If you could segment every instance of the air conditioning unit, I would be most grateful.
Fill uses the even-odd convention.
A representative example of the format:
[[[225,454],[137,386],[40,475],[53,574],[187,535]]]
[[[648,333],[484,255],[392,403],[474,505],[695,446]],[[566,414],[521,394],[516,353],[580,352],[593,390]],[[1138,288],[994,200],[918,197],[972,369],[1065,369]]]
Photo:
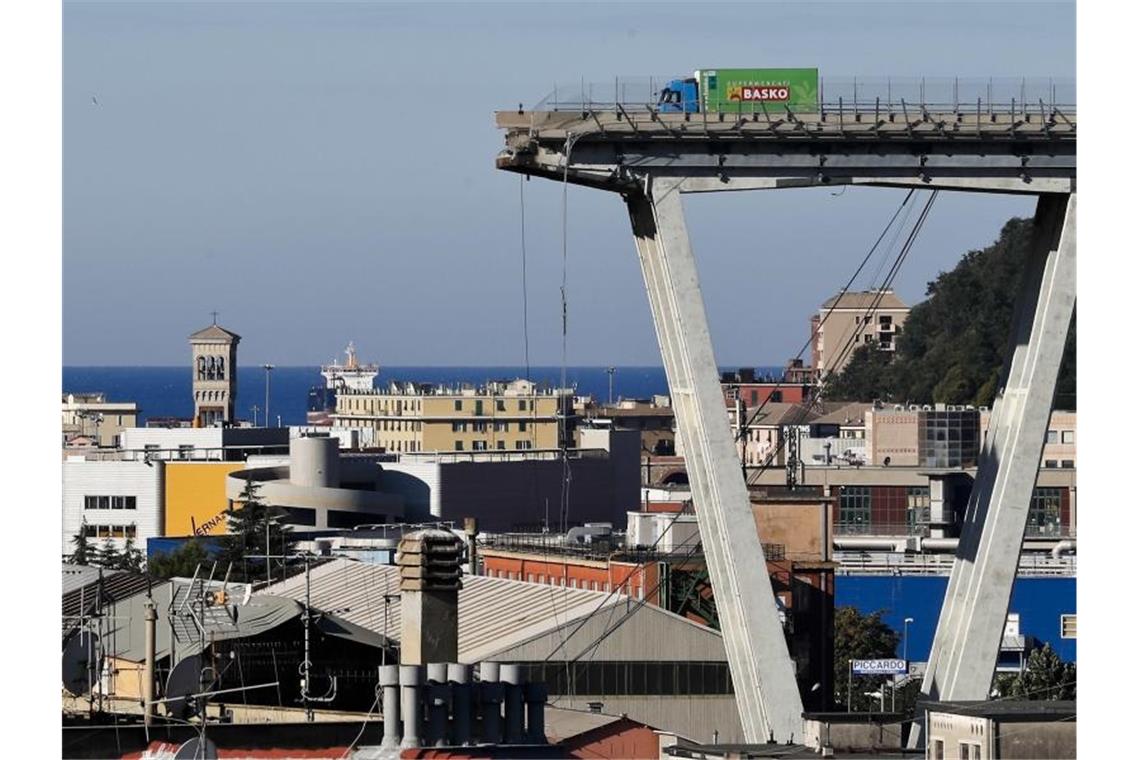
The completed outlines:
[[[924,411],[933,411],[932,407],[929,405],[924,405],[921,407],[923,412]]]
[[[908,407],[909,411],[919,411],[920,409],[921,408],[917,405],[912,404]]]
[[[901,404],[897,404],[895,405],[894,406],[894,410],[897,411],[904,411],[905,407]]]

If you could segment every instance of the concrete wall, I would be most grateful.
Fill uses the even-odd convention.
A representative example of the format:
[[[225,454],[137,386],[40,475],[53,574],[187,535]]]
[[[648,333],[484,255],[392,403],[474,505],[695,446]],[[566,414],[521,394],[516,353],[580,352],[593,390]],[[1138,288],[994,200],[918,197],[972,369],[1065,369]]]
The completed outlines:
[[[753,515],[759,536],[764,543],[784,545],[785,557],[794,560],[826,560],[830,554],[831,545],[833,500],[829,497],[810,502],[802,499],[782,501],[774,499],[752,500]]]
[[[1036,723],[1008,722],[999,723],[996,727],[994,743],[995,749],[995,757],[1005,760],[1070,760],[1077,757],[1076,737],[1077,731],[1076,720],[1062,722],[1040,722]],[[1129,753],[1126,749],[1121,755]]]
[[[77,457],[69,457],[63,464],[63,489],[61,554],[70,554],[73,549],[71,542],[85,520],[88,525],[135,526],[135,545],[145,551],[146,539],[163,535],[163,498],[164,464],[159,462],[149,463],[127,461],[87,461]],[[84,509],[85,496],[134,496],[136,506],[135,510],[101,509]],[[88,538],[89,545],[97,546],[102,543],[102,538]],[[112,539],[121,550],[124,539]]]
[[[730,695],[675,696],[641,696],[619,697],[592,695],[577,695],[573,697],[550,698],[559,707],[586,710],[590,702],[602,702],[604,713],[626,715],[632,719],[697,742],[710,743],[715,740],[721,743],[739,743],[745,741],[741,727],[736,699]]]

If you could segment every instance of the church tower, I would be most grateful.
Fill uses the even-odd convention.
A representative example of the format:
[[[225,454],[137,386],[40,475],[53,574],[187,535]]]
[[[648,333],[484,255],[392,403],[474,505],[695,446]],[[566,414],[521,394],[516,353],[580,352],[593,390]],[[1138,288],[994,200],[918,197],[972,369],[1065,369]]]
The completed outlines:
[[[192,351],[193,393],[195,408],[194,427],[211,427],[221,424],[230,424],[235,421],[234,408],[237,381],[236,372],[236,354],[240,336],[222,328],[215,323],[189,336]]]

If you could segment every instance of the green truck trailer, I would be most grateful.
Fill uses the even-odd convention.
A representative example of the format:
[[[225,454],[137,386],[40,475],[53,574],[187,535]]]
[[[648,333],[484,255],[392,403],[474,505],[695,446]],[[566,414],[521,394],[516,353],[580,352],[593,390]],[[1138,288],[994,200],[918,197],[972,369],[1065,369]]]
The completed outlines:
[[[760,112],[766,110],[772,112],[783,112],[787,109],[802,112],[819,110],[819,69],[784,68],[780,69],[698,69],[692,78],[671,80],[660,93],[659,102],[660,110],[668,112]]]

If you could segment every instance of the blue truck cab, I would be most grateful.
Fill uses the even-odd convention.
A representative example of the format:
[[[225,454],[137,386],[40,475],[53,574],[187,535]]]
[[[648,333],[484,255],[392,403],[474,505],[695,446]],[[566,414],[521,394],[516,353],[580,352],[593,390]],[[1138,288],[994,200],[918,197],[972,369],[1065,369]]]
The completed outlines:
[[[658,102],[659,112],[692,113],[699,113],[699,90],[697,78],[673,79],[661,90]]]

